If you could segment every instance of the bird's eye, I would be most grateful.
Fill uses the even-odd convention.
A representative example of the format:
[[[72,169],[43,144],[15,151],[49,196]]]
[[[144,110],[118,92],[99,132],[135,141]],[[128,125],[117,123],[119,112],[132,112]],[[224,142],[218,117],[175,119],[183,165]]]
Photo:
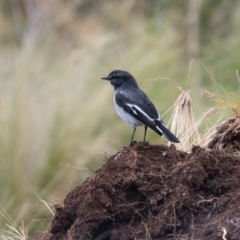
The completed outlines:
[[[115,78],[120,78],[120,74],[118,73],[116,73],[115,76]]]

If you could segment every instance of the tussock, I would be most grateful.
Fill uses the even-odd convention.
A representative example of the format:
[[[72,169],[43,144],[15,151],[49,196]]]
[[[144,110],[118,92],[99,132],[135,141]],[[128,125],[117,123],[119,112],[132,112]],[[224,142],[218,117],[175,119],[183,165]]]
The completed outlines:
[[[189,148],[189,144],[191,143],[192,139],[199,138],[201,138],[197,129],[193,130],[193,129],[190,131],[191,126],[193,126],[195,122],[195,120],[192,108],[192,101],[190,95],[188,91],[186,91],[181,93],[176,102],[174,106],[174,108],[172,120],[172,126],[171,131],[177,135],[181,142],[177,147],[182,150],[187,151]],[[188,136],[186,139],[186,135]]]
[[[210,109],[205,113],[203,115],[199,120],[195,121],[194,113],[192,107],[192,101],[190,96],[189,91],[186,91],[181,93],[176,102],[174,106],[174,109],[172,119],[172,126],[171,131],[176,134],[179,138],[181,142],[181,143],[177,145],[177,148],[184,151],[190,151],[191,148],[193,144],[199,143],[201,141],[201,137],[199,133],[198,128],[202,122],[212,114],[214,114],[217,110],[216,108],[212,108]]]

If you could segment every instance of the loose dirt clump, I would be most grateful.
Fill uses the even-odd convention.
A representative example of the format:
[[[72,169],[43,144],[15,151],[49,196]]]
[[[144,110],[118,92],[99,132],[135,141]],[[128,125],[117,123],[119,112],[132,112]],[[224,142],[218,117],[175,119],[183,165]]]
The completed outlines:
[[[56,214],[51,224],[49,231],[32,239],[39,240],[68,240],[86,240],[91,239],[95,240],[120,239],[124,240],[137,239],[181,240],[185,239],[202,240],[218,240],[222,239],[233,240],[240,240],[240,157],[225,149],[205,149],[195,146],[190,153],[180,152],[173,146],[169,147],[162,145],[151,145],[147,143],[136,143],[130,147],[125,147],[106,161],[93,175],[67,195],[62,206],[56,205]]]
[[[213,149],[224,149],[228,151],[236,152],[240,152],[240,116],[237,117],[229,119],[220,125],[216,128],[216,132],[211,136],[211,140],[208,145],[207,147]]]

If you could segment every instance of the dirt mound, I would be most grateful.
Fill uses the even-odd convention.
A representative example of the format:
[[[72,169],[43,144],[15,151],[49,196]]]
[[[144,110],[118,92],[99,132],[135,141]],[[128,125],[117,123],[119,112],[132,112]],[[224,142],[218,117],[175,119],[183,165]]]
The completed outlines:
[[[97,240],[109,239],[113,240],[118,239],[128,240],[133,239],[159,239],[163,240],[178,239],[193,239],[218,240],[223,239],[240,240],[240,158],[228,151],[215,149],[208,150],[193,146],[192,152],[189,154],[176,150],[174,146],[169,147],[162,145],[150,145],[146,143],[136,143],[132,146],[124,148],[110,158],[97,170],[95,174],[67,195],[62,206],[56,206],[56,214],[53,220],[49,231],[32,239],[39,240],[59,240],[63,239],[82,240],[92,239]]]

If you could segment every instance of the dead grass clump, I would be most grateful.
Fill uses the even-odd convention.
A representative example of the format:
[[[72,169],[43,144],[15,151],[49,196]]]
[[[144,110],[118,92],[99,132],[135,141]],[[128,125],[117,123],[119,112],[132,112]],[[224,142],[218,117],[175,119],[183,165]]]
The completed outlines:
[[[192,101],[190,95],[188,91],[186,91],[181,93],[176,102],[174,106],[174,108],[172,120],[172,126],[171,131],[177,135],[181,142],[178,146],[179,149],[181,149],[185,151],[189,150],[189,144],[196,139],[200,138],[200,136],[197,128],[192,128],[195,122],[194,114],[192,108]]]
[[[194,115],[194,113],[192,107],[192,101],[190,96],[189,91],[186,91],[181,93],[176,102],[174,106],[174,110],[172,118],[172,126],[171,131],[177,135],[181,142],[181,143],[177,145],[177,148],[184,151],[190,151],[192,145],[199,143],[201,141],[201,137],[199,133],[198,128],[202,122],[210,116],[210,115],[215,113],[217,109],[213,108],[209,109],[206,113],[204,113],[202,117],[196,121]]]

